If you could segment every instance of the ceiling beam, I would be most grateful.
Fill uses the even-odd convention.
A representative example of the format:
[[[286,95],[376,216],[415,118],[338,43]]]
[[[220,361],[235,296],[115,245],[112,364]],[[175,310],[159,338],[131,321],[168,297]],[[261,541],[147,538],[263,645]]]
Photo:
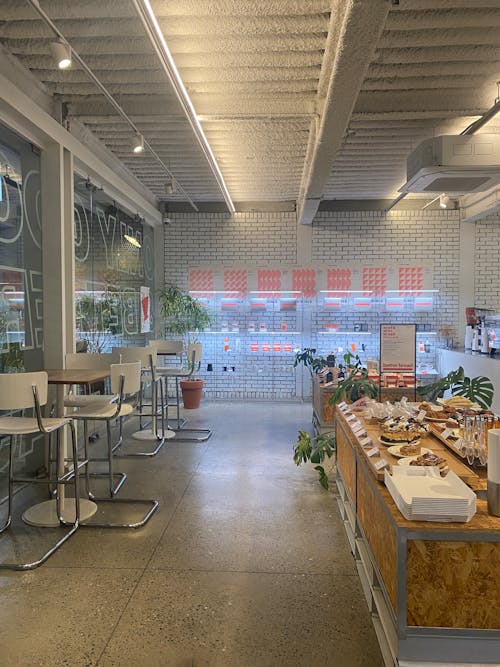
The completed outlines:
[[[373,0],[369,6],[361,0],[337,0],[332,10],[332,15],[322,74],[322,78],[326,77],[326,93],[317,131],[315,122],[311,122],[311,130],[305,165],[297,204],[298,218],[301,224],[311,224],[319,205],[325,184],[329,176],[337,153],[340,148],[366,72],[373,56],[391,6],[389,0]],[[330,59],[333,59],[332,66],[325,72],[325,64],[329,65]]]

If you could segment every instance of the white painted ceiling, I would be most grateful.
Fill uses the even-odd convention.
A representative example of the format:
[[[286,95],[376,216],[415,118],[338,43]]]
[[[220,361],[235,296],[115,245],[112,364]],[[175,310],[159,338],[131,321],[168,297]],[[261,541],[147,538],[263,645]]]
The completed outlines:
[[[457,133],[494,104],[500,72],[500,0],[379,0],[152,0],[152,6],[235,203],[297,202],[298,211],[316,210],[320,200],[345,199],[393,199],[406,179],[406,156],[422,139],[441,133]],[[132,0],[40,0],[40,5],[75,50],[124,109],[194,203],[223,201],[221,191],[167,80]],[[139,157],[130,153],[131,130],[76,62],[70,71],[56,70],[48,46],[54,35],[26,0],[0,0],[0,40],[4,58],[14,57],[38,79],[59,104],[65,102],[70,126],[82,123],[161,201],[179,202],[187,198],[183,192],[165,193],[166,172],[149,152]]]

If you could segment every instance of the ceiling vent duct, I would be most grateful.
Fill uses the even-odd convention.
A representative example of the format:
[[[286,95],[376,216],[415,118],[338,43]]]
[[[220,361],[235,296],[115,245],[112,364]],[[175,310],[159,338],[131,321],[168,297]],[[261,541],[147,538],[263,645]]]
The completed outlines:
[[[444,135],[422,141],[407,159],[407,181],[399,191],[405,193],[445,193],[459,195],[486,190],[500,180],[500,135],[485,134],[475,135]]]

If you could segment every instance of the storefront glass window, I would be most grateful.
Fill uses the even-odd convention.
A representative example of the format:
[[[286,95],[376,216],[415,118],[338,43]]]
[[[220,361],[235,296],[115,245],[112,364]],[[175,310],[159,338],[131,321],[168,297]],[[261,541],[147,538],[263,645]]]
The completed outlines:
[[[151,301],[154,293],[153,240],[153,230],[138,216],[130,216],[118,206],[103,192],[97,189],[88,181],[76,175],[75,180],[75,302],[77,351],[98,352],[110,351],[113,346],[132,345],[145,346],[147,334],[153,329]]]
[[[40,195],[40,158],[38,149],[5,127],[0,124],[0,282],[1,286],[0,303],[0,372],[12,372],[26,370],[40,370],[43,366],[42,260],[41,208]]]

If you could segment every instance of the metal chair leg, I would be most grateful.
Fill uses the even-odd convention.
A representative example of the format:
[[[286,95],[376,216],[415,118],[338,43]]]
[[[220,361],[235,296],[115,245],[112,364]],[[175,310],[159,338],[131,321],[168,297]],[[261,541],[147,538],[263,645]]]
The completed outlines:
[[[116,494],[126,479],[126,474],[121,472],[115,473],[113,467],[113,459],[114,459],[110,419],[106,421],[108,456],[106,460],[108,464],[108,471],[104,473],[94,473],[94,475],[103,475],[108,477],[110,496],[105,498],[92,496],[92,500],[98,503],[99,506],[107,502],[115,504],[121,503],[125,504],[146,505],[147,511],[139,521],[131,522],[100,522],[86,521],[79,524],[88,527],[117,528],[138,528],[144,526],[149,520],[157,509],[159,504],[156,500],[129,498],[117,498]],[[118,475],[123,476],[119,484],[113,488],[113,479]],[[122,417],[119,418],[120,440],[122,437]]]
[[[135,440],[141,440],[153,442],[157,441],[156,447],[149,451],[121,452],[114,455],[118,458],[150,458],[159,453],[165,443],[165,439],[174,438],[174,433],[170,431],[165,431],[164,425],[163,406],[162,404],[160,414],[162,422],[162,436],[159,435],[157,422],[158,414],[158,408],[157,381],[152,381],[151,411],[151,415],[145,415],[142,411],[142,406],[140,407],[139,418],[139,422],[140,430],[130,436]],[[152,416],[151,431],[142,430],[141,419],[144,416]],[[120,445],[114,445],[113,451],[117,450]]]
[[[12,509],[13,487],[13,437],[12,434],[9,438],[9,453],[8,476],[8,515],[6,520],[3,526],[0,530],[0,534],[4,532],[11,525],[12,519]]]
[[[60,509],[60,502],[59,493],[57,493],[56,500],[57,514],[61,525],[67,526],[71,526],[69,531],[38,559],[27,563],[0,563],[0,569],[20,571],[26,571],[35,569],[47,561],[49,557],[57,551],[76,531],[79,527],[80,510],[79,503],[79,477],[76,438],[73,426],[72,431],[72,447],[74,471],[75,499],[75,522],[69,524],[62,519]],[[11,515],[12,509],[12,494],[14,479],[12,473],[12,437],[11,440],[9,459],[9,515]],[[59,476],[55,482],[58,486],[62,483],[68,483],[67,475],[64,475],[65,481],[61,482]],[[24,481],[45,482],[44,480],[22,480]],[[60,445],[60,439],[56,445],[57,449]]]
[[[89,472],[89,466],[86,467],[86,489],[89,499],[93,500],[100,499],[107,499],[96,497],[90,490],[90,478],[107,478],[109,481],[109,497],[114,497],[121,489],[127,478],[127,474],[123,472],[113,472],[112,467],[112,457],[113,447],[111,444],[111,455],[109,449],[111,441],[111,426],[109,421],[107,421],[107,441],[108,453],[106,457],[96,457],[90,458],[86,455],[89,462],[106,462],[108,465],[108,470],[105,472]],[[85,447],[88,448],[88,424],[86,419],[83,419],[84,427],[84,435]],[[114,447],[120,446],[122,440],[121,419],[120,426],[119,439]],[[119,478],[115,485],[113,482],[114,478]]]

